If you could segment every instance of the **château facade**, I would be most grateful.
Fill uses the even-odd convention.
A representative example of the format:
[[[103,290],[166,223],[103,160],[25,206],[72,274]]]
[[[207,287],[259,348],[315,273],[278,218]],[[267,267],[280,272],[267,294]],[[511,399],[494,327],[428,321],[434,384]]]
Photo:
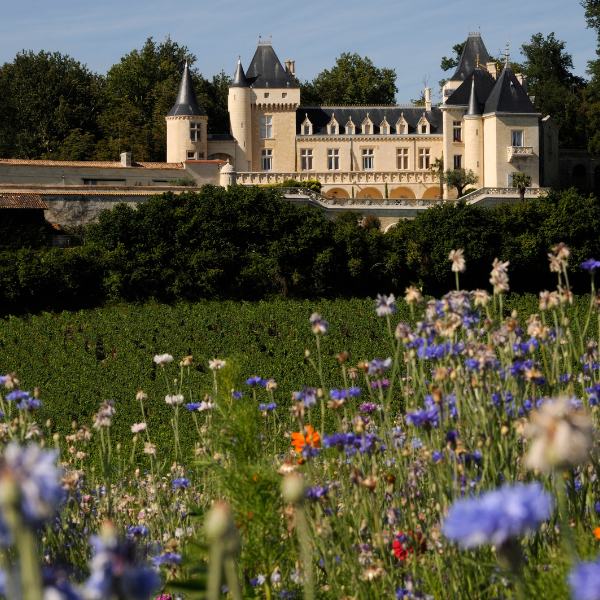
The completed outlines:
[[[446,168],[471,168],[478,177],[477,203],[503,201],[512,193],[512,177],[521,171],[531,175],[531,194],[536,195],[544,188],[558,187],[558,131],[550,116],[540,114],[528,93],[526,79],[510,69],[507,49],[505,65],[498,75],[497,63],[491,59],[479,33],[470,33],[456,70],[444,86],[441,104],[432,105],[430,88],[426,88],[424,106],[337,106],[303,107],[292,59],[281,63],[270,42],[260,42],[246,72],[239,60],[229,92],[230,133],[207,134],[208,116],[198,102],[189,70],[186,64],[177,97],[166,118],[167,154],[165,163],[138,163],[125,151],[118,161],[49,161],[0,159],[0,191],[10,194],[40,193],[49,207],[45,217],[59,223],[90,222],[101,210],[121,201],[136,203],[165,189],[180,190],[172,185],[183,176],[194,180],[199,185],[259,185],[282,182],[288,179],[321,181],[323,195],[341,199],[335,203],[349,206],[357,203],[343,198],[370,199],[362,202],[377,208],[379,197],[385,205],[425,207],[430,202],[457,197],[454,189],[441,189],[432,167],[442,157]]]

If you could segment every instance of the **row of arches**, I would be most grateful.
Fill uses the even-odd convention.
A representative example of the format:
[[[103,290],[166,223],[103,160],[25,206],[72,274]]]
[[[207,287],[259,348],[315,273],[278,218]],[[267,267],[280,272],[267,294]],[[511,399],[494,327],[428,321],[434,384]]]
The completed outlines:
[[[398,187],[389,191],[389,199],[399,199],[403,198],[412,199],[417,199],[414,190],[407,187]],[[373,198],[382,199],[383,195],[380,189],[373,187],[367,187],[358,191],[355,198]],[[338,187],[323,192],[326,196],[334,198],[351,198],[349,193],[345,188]],[[420,199],[435,199],[439,197],[440,191],[439,186],[427,188]]]

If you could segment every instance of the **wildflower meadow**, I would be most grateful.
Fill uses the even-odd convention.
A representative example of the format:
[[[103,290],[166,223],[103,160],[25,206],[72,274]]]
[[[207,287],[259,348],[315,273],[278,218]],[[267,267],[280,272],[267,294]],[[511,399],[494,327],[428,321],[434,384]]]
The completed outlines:
[[[170,347],[145,358],[160,393],[137,390],[127,373],[115,374],[116,385],[131,389],[127,401],[104,398],[89,422],[73,421],[71,427],[58,427],[73,416],[39,421],[45,410],[44,388],[25,391],[16,372],[0,377],[0,591],[7,599],[50,600],[300,599],[467,598],[549,598],[600,599],[600,508],[598,410],[600,395],[600,298],[593,279],[600,263],[592,258],[579,266],[591,275],[591,292],[584,310],[572,311],[575,299],[569,285],[569,247],[559,243],[549,255],[549,268],[557,277],[557,290],[539,292],[537,312],[524,314],[508,305],[510,263],[493,261],[490,282],[494,292],[461,290],[461,276],[468,267],[468,256],[459,248],[449,254],[457,288],[438,300],[423,298],[419,289],[408,286],[403,300],[379,295],[372,309],[386,335],[377,355],[355,357],[342,347],[330,355],[328,339],[333,334],[328,315],[315,313],[304,324],[313,341],[294,355],[291,348],[273,349],[307,366],[290,395],[270,373],[241,373],[240,362],[223,353],[198,364],[200,350],[174,357]],[[207,375],[205,389],[198,386],[198,369]],[[82,368],[80,378],[89,385],[92,376]]]

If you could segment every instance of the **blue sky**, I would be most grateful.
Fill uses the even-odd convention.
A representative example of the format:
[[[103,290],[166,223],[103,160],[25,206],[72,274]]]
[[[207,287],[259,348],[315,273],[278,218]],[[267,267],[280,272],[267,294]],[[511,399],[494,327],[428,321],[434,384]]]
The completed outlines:
[[[324,69],[331,67],[342,52],[355,52],[368,57],[379,67],[393,68],[397,71],[398,101],[403,103],[418,96],[426,76],[433,90],[444,75],[439,66],[441,56],[450,54],[452,46],[466,38],[468,31],[480,29],[489,54],[503,53],[508,34],[513,58],[520,61],[519,48],[535,33],[555,33],[573,56],[576,74],[584,76],[587,61],[595,57],[597,41],[594,31],[586,29],[583,9],[576,0],[531,0],[424,2],[412,0],[302,0],[216,0],[179,0],[173,3],[162,0],[99,0],[92,2],[69,0],[1,0],[3,18],[0,22],[0,63],[11,61],[20,49],[59,51],[87,64],[90,69],[102,73],[132,49],[141,47],[148,36],[160,41],[167,36],[189,48],[198,58],[196,65],[206,77],[223,70],[232,76],[240,54],[245,68],[251,60],[260,34],[265,40],[272,36],[273,46],[281,61],[295,59],[296,73],[301,79],[311,79]]]

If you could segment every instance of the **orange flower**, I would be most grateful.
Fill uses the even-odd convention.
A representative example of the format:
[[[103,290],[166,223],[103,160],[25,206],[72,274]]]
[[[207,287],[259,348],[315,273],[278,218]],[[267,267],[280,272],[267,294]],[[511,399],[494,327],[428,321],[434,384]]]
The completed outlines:
[[[307,434],[305,437],[301,432],[296,432],[292,433],[292,440],[291,444],[294,448],[297,453],[301,453],[305,445],[309,445],[313,448],[319,448],[320,444],[320,437],[318,433],[314,429],[311,425],[308,425],[306,429],[307,429]]]
[[[594,531],[594,534],[597,539],[600,539],[600,527],[596,527]]]

